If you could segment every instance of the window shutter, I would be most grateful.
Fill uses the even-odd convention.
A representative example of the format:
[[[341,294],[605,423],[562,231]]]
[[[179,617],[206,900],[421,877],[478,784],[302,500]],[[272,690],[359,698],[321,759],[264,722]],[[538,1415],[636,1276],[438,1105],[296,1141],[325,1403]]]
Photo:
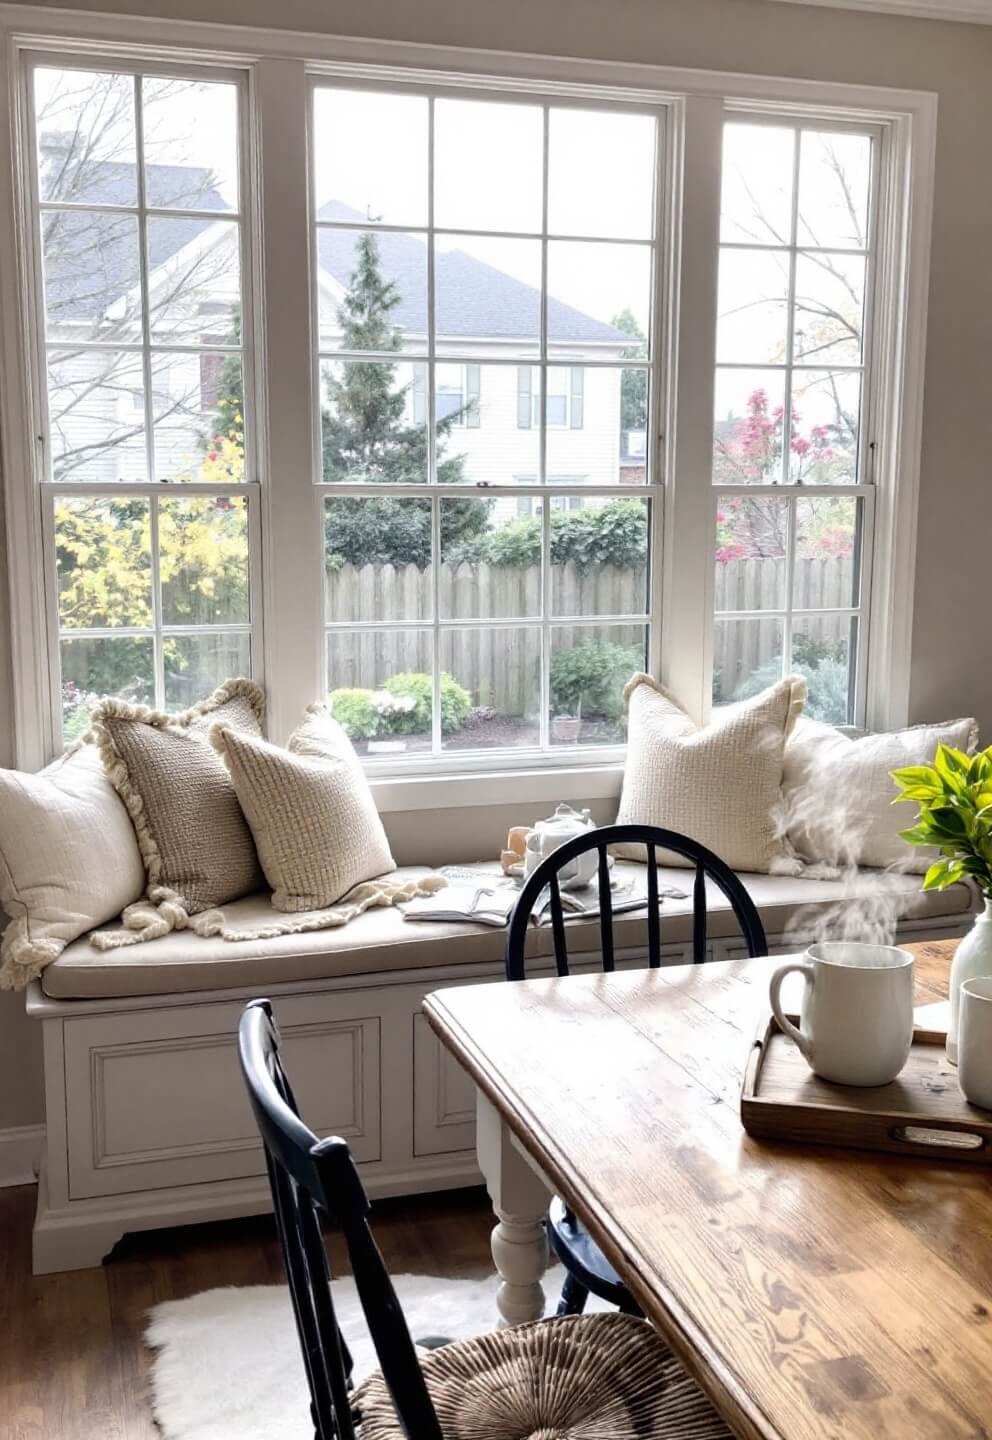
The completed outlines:
[[[584,422],[584,373],[583,369],[572,367],[570,374],[571,403],[570,408],[570,429],[582,429]]]
[[[531,366],[519,366],[518,370],[517,391],[517,428],[531,428],[532,420],[532,400],[531,396],[532,376]]]
[[[465,372],[465,403],[467,411],[465,422],[468,428],[479,428],[481,423],[480,406],[480,365],[467,365]]]
[[[422,365],[415,365],[412,388],[413,425],[422,425],[426,423],[427,412],[426,393],[426,367]]]

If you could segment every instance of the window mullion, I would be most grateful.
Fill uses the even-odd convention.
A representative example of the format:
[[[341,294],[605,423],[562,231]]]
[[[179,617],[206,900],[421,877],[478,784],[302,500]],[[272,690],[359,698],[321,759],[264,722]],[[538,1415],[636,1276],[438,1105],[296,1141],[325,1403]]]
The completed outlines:
[[[713,548],[716,500],[711,480],[716,342],[723,101],[713,96],[688,97],[682,110],[683,144],[672,146],[677,156],[681,149],[683,220],[675,262],[678,268],[678,313],[674,319],[678,374],[674,408],[674,456],[666,503],[662,618],[665,679],[696,719],[703,719],[709,710],[712,654]]]
[[[149,513],[151,573],[151,608],[153,633],[155,708],[165,709],[164,658],[162,627],[161,580],[161,559],[159,525],[159,496],[155,494],[150,496]]]
[[[547,398],[549,374],[548,339],[548,237],[550,110],[546,104],[542,110],[542,215],[539,328],[539,353],[538,380],[539,390],[537,402],[539,430],[539,478],[542,484],[547,484]]]
[[[792,432],[793,363],[795,347],[795,322],[799,197],[801,132],[797,126],[793,132],[792,201],[790,220],[790,245],[788,265],[788,275],[784,388],[784,407],[782,429],[781,481],[786,485],[790,480],[790,463]]]
[[[144,147],[142,78],[137,73],[134,77],[134,103],[137,199],[138,204],[139,292],[140,297],[142,374],[145,429],[146,477],[150,483],[155,479],[154,443],[154,409],[150,344],[151,340],[150,297],[148,266],[146,186]]]
[[[549,375],[548,358],[548,245],[549,187],[550,108],[545,104],[542,109],[541,284],[539,319],[539,354],[541,362],[537,368],[538,391],[537,404],[539,458],[538,473],[540,483],[547,488],[547,395]],[[541,572],[540,583],[542,624],[541,639],[539,742],[543,751],[550,746],[550,729],[552,640],[549,622],[552,608],[552,579],[550,542],[552,497],[547,493],[541,503]]]
[[[435,100],[432,96],[428,99],[427,168],[427,352],[426,419],[428,447],[428,472],[426,478],[429,485],[436,487],[438,482],[436,421],[437,417],[436,275],[435,263],[436,245],[434,226],[435,204]],[[440,754],[442,739],[441,721],[440,662],[441,633],[439,627],[441,552],[440,499],[436,491],[431,496],[432,634],[431,657],[432,677],[431,748],[433,754]]]
[[[794,494],[789,497],[787,504],[786,559],[784,582],[785,588],[785,613],[783,643],[783,675],[791,674],[793,670],[793,627],[794,589],[796,554],[798,496]]]
[[[304,63],[293,60],[261,60],[252,72],[256,153],[246,200],[246,220],[264,240],[258,262],[261,283],[252,289],[267,299],[263,313],[252,316],[257,360],[255,369],[257,431],[262,492],[263,553],[267,576],[264,591],[264,648],[270,735],[279,741],[288,734],[307,705],[323,690],[323,519],[321,494],[314,481],[319,452],[319,408],[315,403],[318,380],[310,341],[313,322],[308,268],[299,259],[310,254],[308,187],[308,90]]]

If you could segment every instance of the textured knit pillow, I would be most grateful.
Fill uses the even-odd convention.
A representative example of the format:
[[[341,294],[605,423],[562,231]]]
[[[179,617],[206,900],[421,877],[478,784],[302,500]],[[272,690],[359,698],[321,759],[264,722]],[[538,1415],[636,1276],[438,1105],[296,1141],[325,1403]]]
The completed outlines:
[[[226,763],[239,801],[250,826],[276,910],[293,913],[323,909],[335,904],[357,885],[396,869],[365,775],[346,734],[337,722],[318,707],[311,709],[286,750],[220,722],[212,727],[209,738]]]
[[[227,681],[205,701],[181,714],[169,715],[114,700],[104,701],[94,713],[93,726],[107,773],[130,813],[145,866],[149,901],[170,907],[160,919],[165,929],[156,929],[146,905],[136,917],[124,919],[133,932],[130,941],[153,938],[192,916],[260,888],[262,879],[253,841],[225,767],[208,742],[208,729],[219,720],[232,729],[260,736],[265,703],[261,688],[246,678]],[[103,936],[97,942],[103,948],[130,940]]]
[[[855,866],[884,867],[895,864],[910,873],[924,873],[937,852],[908,846],[898,834],[911,824],[911,807],[893,805],[896,789],[889,772],[906,766],[932,763],[940,742],[971,754],[978,746],[977,722],[970,718],[853,738],[824,723],[802,717],[786,747],[784,777],[785,821],[789,843],[804,861],[830,870]]]
[[[624,692],[628,708],[628,751],[617,823],[649,824],[671,829],[709,847],[734,870],[749,872],[788,871],[800,868],[789,858],[781,832],[781,787],[785,741],[801,711],[807,694],[804,680],[794,675],[748,700],[716,710],[709,725],[701,729],[654,679],[642,673],[633,677]],[[617,852],[628,858],[643,859],[642,846],[621,846]],[[688,863],[671,856],[670,863]]]
[[[0,769],[0,902],[10,918],[0,946],[0,988],[20,988],[38,975],[73,939],[112,919],[144,893],[144,869],[128,813],[107,777],[95,746],[85,745],[72,750],[37,775]]]

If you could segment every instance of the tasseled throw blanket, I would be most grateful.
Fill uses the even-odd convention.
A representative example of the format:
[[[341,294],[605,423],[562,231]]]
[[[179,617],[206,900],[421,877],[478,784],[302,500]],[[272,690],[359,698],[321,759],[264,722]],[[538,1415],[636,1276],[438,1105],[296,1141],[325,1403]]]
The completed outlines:
[[[177,893],[158,887],[150,887],[147,897],[127,907],[121,916],[124,929],[93,932],[90,938],[93,946],[104,951],[159,939],[174,930],[188,929],[203,937],[217,936],[231,942],[268,939],[283,935],[323,930],[343,926],[370,908],[390,906],[435,893],[448,883],[444,876],[436,874],[417,880],[393,880],[388,877],[362,882],[348,892],[332,907],[295,916],[281,916],[274,910],[272,922],[246,929],[229,927],[223,909],[213,909],[190,916]]]

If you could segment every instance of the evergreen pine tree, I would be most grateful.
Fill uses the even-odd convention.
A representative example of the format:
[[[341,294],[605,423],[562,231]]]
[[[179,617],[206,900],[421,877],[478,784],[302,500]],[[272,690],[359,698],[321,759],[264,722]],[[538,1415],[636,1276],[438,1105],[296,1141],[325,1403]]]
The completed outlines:
[[[622,431],[646,429],[647,424],[647,371],[642,369],[623,369],[621,381],[621,427]],[[636,345],[625,348],[621,353],[622,359],[641,359],[647,356],[646,339],[630,309],[626,308],[612,319],[613,326],[637,341]]]
[[[420,484],[426,479],[428,460],[427,426],[408,422],[408,387],[396,386],[396,364],[382,360],[344,360],[338,376],[331,374],[326,383],[327,402],[321,417],[324,481],[365,481],[382,484]],[[325,509],[329,552],[354,565],[376,562],[425,567],[431,562],[430,503],[376,496],[372,498],[337,497]],[[383,275],[378,237],[369,230],[360,235],[356,244],[356,265],[337,311],[343,350],[394,354],[402,351],[401,335],[391,318],[401,299],[397,285]],[[484,531],[490,501],[454,499],[442,506],[442,544],[446,547]],[[442,458],[443,447],[461,411],[436,423],[438,481],[454,485],[464,478],[464,457]]]

